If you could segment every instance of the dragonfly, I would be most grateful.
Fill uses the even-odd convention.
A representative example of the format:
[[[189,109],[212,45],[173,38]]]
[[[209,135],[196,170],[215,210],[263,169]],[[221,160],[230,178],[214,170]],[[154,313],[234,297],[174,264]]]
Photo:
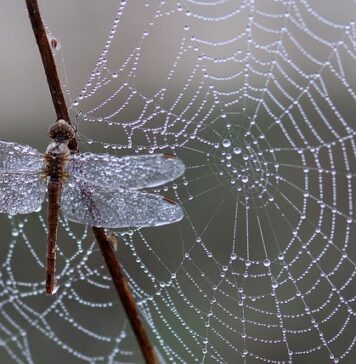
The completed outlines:
[[[12,215],[29,213],[40,210],[47,194],[48,201],[47,216],[48,232],[47,236],[46,277],[45,289],[48,294],[53,294],[59,289],[55,276],[57,234],[60,210],[67,219],[81,224],[106,228],[144,227],[164,225],[180,221],[184,215],[182,207],[169,197],[143,191],[142,189],[153,188],[174,180],[184,174],[185,166],[180,159],[171,154],[154,154],[117,157],[107,154],[83,153],[71,154],[67,144],[76,135],[72,126],[63,120],[58,120],[49,129],[48,135],[52,140],[44,154],[29,146],[10,142],[0,141],[0,212]]]

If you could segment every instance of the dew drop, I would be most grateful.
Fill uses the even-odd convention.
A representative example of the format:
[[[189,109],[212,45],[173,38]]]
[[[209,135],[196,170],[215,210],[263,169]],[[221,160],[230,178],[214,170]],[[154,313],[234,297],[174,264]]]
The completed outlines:
[[[223,146],[226,148],[230,147],[231,145],[231,141],[228,139],[224,139],[222,142]]]
[[[282,261],[284,259],[284,255],[281,253],[279,253],[278,256],[278,260]]]
[[[265,259],[263,262],[263,264],[265,267],[269,267],[271,265],[271,261],[269,259]]]

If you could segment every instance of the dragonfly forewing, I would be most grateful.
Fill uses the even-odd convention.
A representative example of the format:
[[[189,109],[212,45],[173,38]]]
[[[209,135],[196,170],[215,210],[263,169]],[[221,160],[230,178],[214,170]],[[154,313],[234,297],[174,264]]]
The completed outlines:
[[[40,173],[43,166],[43,156],[35,149],[26,145],[21,145],[16,143],[0,141],[0,213],[17,214],[24,214],[33,212],[40,208],[45,196],[46,186],[46,182],[40,178]]]
[[[63,186],[62,203],[62,211],[69,220],[93,226],[110,228],[158,226],[179,221],[183,218],[183,212],[181,207],[177,204],[172,204],[159,195],[119,188],[113,191],[107,190],[83,181],[79,179],[72,178]]]
[[[30,213],[39,209],[44,200],[46,191],[46,182],[40,178],[39,172],[12,172],[2,173],[0,172],[0,213],[6,213],[11,215],[20,214],[25,214]]]
[[[29,146],[17,144],[18,143],[0,141],[0,173],[4,173],[10,171],[39,171],[43,166],[43,155],[35,149]]]
[[[68,172],[75,177],[84,181],[88,181],[100,187],[105,188],[113,189],[122,187],[134,190],[159,186],[180,177],[184,172],[185,168],[184,164],[180,159],[171,157],[164,154],[159,154],[117,157],[104,154],[80,153],[69,157]]]

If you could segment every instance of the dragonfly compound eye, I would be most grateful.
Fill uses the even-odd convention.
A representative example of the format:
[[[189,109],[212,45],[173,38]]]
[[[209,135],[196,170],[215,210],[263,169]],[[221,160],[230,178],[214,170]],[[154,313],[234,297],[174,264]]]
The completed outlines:
[[[51,125],[48,131],[48,133],[49,137],[58,142],[62,142],[67,141],[75,137],[75,133],[73,127],[65,121],[63,120],[59,120],[52,125]]]

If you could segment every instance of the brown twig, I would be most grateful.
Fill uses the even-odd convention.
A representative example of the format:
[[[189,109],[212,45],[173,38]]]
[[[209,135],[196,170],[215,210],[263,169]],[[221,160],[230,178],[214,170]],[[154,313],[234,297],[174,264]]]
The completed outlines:
[[[26,3],[32,27],[40,53],[51,95],[54,108],[57,115],[57,120],[62,119],[71,124],[68,111],[63,93],[61,87],[55,63],[48,39],[40,13],[37,0],[26,0]],[[73,152],[77,152],[77,141],[74,137],[69,143],[69,149]]]
[[[140,318],[138,309],[130,291],[125,277],[118,260],[115,254],[113,246],[106,236],[104,229],[102,228],[93,227],[93,231],[113,281],[114,285],[121,300],[127,315],[137,339],[141,350],[147,364],[156,364],[157,362],[155,355],[142,322]],[[38,5],[37,0],[26,0],[27,7],[33,30],[41,56],[54,106],[57,115],[57,119],[63,119],[70,124],[70,120],[63,93],[61,87],[56,67],[45,29],[43,24]],[[78,151],[77,141],[74,137],[69,144],[69,149],[74,153]]]
[[[116,289],[120,296],[121,300],[141,348],[143,354],[147,363],[156,363],[155,355],[150,343],[134,300],[132,296],[123,271],[117,259],[111,242],[107,238],[103,229],[101,228],[93,227],[93,229],[95,236],[107,265]]]

